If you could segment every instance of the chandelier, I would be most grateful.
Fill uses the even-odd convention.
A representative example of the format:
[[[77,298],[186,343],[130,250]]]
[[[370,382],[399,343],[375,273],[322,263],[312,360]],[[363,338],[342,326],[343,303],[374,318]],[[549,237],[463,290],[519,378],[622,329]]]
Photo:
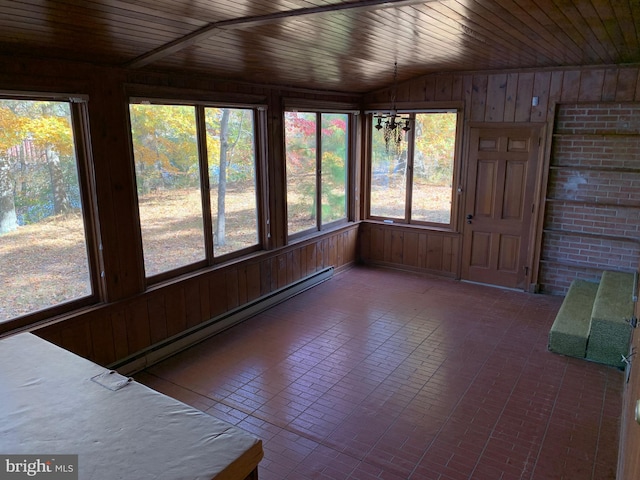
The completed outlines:
[[[402,139],[411,128],[409,118],[398,113],[396,106],[397,84],[397,60],[394,64],[393,85],[391,95],[391,110],[384,112],[377,112],[373,118],[378,122],[373,125],[378,132],[382,131],[383,136],[387,153],[391,151],[396,154],[400,154]]]

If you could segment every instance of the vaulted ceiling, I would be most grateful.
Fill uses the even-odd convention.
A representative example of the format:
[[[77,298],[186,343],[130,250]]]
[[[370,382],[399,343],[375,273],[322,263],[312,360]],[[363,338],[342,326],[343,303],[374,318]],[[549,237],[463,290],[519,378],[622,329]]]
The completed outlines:
[[[511,69],[640,63],[640,1],[634,0],[320,0],[0,0],[0,54],[72,60],[158,71],[192,72],[241,81],[357,93],[372,91],[393,83],[394,62],[398,63],[398,81],[434,72]]]

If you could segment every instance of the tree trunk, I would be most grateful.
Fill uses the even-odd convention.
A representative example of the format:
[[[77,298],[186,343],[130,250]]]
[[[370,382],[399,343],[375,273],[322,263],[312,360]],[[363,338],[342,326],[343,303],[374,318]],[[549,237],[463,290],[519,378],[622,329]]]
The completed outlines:
[[[220,124],[220,147],[219,170],[218,192],[217,201],[217,214],[215,236],[217,246],[225,246],[225,230],[226,226],[225,209],[226,186],[227,180],[227,155],[229,146],[228,131],[228,125],[230,112],[229,109],[223,109]]]
[[[10,172],[10,165],[6,158],[0,156],[0,234],[4,234],[16,230],[18,227],[16,211],[15,207],[14,190]]]
[[[46,157],[50,175],[54,204],[54,214],[62,214],[71,211],[71,204],[65,187],[63,173],[60,164],[60,159],[57,153],[52,149],[47,147],[46,152]]]

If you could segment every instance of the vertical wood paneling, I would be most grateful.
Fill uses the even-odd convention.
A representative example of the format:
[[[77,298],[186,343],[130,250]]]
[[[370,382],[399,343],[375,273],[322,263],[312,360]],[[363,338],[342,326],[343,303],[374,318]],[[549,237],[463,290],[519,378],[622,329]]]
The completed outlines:
[[[359,236],[359,248],[362,255],[362,260],[367,263],[390,265],[407,268],[413,270],[423,270],[455,277],[458,273],[460,246],[458,234],[433,231],[418,231],[395,225],[370,224],[365,222],[360,226],[364,233]],[[373,243],[384,242],[383,248],[374,248]],[[368,256],[363,254],[369,252]]]
[[[464,100],[464,75],[454,75],[452,82],[451,100],[455,101]]]
[[[260,280],[261,296],[266,295],[271,291],[271,274],[272,276],[271,267],[271,259],[266,259],[260,262]]]
[[[90,325],[91,332],[90,332],[93,354],[91,358],[97,363],[103,366],[109,365],[116,360],[114,347],[113,330],[110,318],[103,313],[99,313]]]
[[[306,259],[307,267],[306,274],[309,275],[315,272],[317,268],[316,266],[317,262],[316,256],[317,254],[317,247],[315,243],[307,245],[305,249],[306,253]]]
[[[607,102],[615,100],[616,96],[617,85],[619,69],[615,68],[610,68],[605,71],[605,75],[603,83],[602,92],[602,100]]]
[[[404,233],[405,232],[395,229],[391,230],[390,229],[391,237],[390,262],[397,264],[402,264],[403,262]]]
[[[327,239],[328,243],[328,247],[329,251],[327,263],[325,263],[325,266],[329,265],[333,265],[337,264],[337,257],[338,259],[337,250],[337,244],[335,235]]]
[[[128,348],[130,352],[135,352],[141,350],[150,345],[150,338],[148,312],[146,301],[138,301],[129,306],[125,311],[125,317],[127,333]]]
[[[562,92],[564,77],[564,72],[560,71],[554,71],[551,76],[549,92],[549,97],[547,113],[547,119],[552,119],[555,112],[555,104],[560,101],[562,96]]]
[[[580,102],[598,101],[601,99],[605,73],[605,70],[586,70],[582,72],[580,83],[580,88],[578,98]]]
[[[111,320],[113,331],[113,335],[115,355],[118,359],[124,358],[129,355],[129,352],[127,336],[127,326],[125,320],[125,314],[123,309],[117,309],[111,313]],[[74,353],[79,353],[73,349]]]
[[[488,77],[487,96],[485,112],[485,121],[490,122],[504,122],[507,82],[507,74],[499,74],[497,75],[492,75]]]
[[[247,289],[247,301],[251,301],[255,300],[259,298],[261,294],[261,273],[260,264],[256,263],[252,263],[247,265],[246,269]]]
[[[435,93],[434,99],[437,101],[450,101],[452,98],[452,83],[453,77],[450,75],[443,75],[436,78]]]
[[[639,72],[639,68],[621,68],[617,78],[615,101],[633,101],[637,84]]]
[[[208,277],[204,277],[199,280],[200,302],[200,316],[202,322],[210,318],[210,308],[209,281]]]
[[[342,265],[344,261],[346,239],[348,232],[345,232],[340,234],[335,237],[336,243],[336,261],[334,265]]]
[[[515,122],[528,122],[531,114],[531,102],[535,75],[532,73],[523,73],[519,74],[514,118]]]
[[[293,274],[293,280],[294,282],[299,280],[305,276],[303,269],[302,260],[302,256],[304,252],[304,248],[297,248],[292,251],[293,257],[292,262],[293,260],[293,266],[292,270]]]
[[[419,268],[426,268],[427,262],[428,240],[429,237],[427,233],[420,233],[418,241],[418,252],[416,266]]]
[[[443,270],[452,274],[457,275],[459,268],[461,259],[460,258],[460,237],[448,237],[449,241],[445,242],[443,246]]]
[[[149,314],[150,336],[150,340],[152,344],[162,341],[168,337],[166,320],[165,299],[164,295],[152,295],[147,298],[147,305]],[[208,299],[208,295],[205,295]]]
[[[544,122],[547,120],[547,116],[549,100],[549,94],[551,78],[551,72],[541,72],[535,74],[532,95],[532,97],[538,97],[538,106],[531,106],[531,111],[530,122]]]
[[[488,77],[485,75],[473,75],[471,99],[471,121],[484,121],[485,117],[485,112],[487,97],[487,89]]]
[[[505,99],[503,121],[506,122],[515,122],[515,117],[516,103],[518,87],[518,81],[519,75],[516,73],[509,73],[507,76],[507,82]]]
[[[225,276],[226,295],[227,305],[227,310],[232,310],[240,305],[239,296],[240,296],[239,291],[238,272],[237,268],[233,268],[226,271]]]
[[[393,257],[392,248],[392,239],[393,229],[383,229],[383,260],[387,262],[391,262]]]
[[[248,289],[247,269],[246,265],[240,265],[236,271],[238,272],[238,304],[243,305],[248,302],[249,294]]]
[[[276,289],[282,288],[287,285],[287,253],[276,256],[276,273],[277,271],[276,279],[277,277]]]
[[[175,288],[166,293],[165,298],[165,307],[167,322],[167,332],[168,336],[172,336],[184,331],[187,327],[185,301],[184,292],[183,288]]]
[[[192,280],[187,283],[184,288],[185,298],[185,310],[186,326],[189,327],[195,326],[201,322],[201,304],[200,297],[204,294],[205,296],[207,292],[200,293],[200,286],[198,281]]]
[[[423,82],[423,101],[435,101],[435,97],[437,78],[433,76],[428,76]]]
[[[379,227],[373,227],[370,229],[371,233],[371,258],[375,259],[384,260],[384,230]]]
[[[86,358],[90,358],[93,354],[90,327],[87,323],[81,322],[74,322],[61,330],[61,346],[66,349],[77,353]]]
[[[362,223],[358,231],[358,236],[357,240],[358,244],[357,251],[358,255],[358,259],[362,261],[362,260],[371,258],[371,228],[363,228]]]
[[[402,260],[405,265],[411,265],[416,266],[418,263],[418,242],[419,234],[416,232],[405,232],[403,240],[403,251]]]
[[[443,248],[444,238],[440,236],[430,235],[427,241],[427,249],[426,268],[430,270],[438,271],[442,271],[443,259]]]
[[[566,103],[570,102],[574,102],[578,100],[580,86],[581,72],[577,70],[573,70],[569,71],[564,71],[562,93],[561,101]]]

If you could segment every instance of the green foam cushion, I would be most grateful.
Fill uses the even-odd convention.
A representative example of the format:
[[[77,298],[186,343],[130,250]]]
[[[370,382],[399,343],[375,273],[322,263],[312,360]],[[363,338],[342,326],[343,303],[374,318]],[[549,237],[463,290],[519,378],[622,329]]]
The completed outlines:
[[[592,308],[598,289],[597,283],[576,279],[572,283],[560,308],[549,334],[549,350],[569,356],[583,358],[586,351],[591,319]]]
[[[633,286],[633,275],[628,273],[604,271],[593,307],[591,330],[587,348],[586,357],[590,360],[618,367],[624,367],[621,355],[628,355],[631,328],[627,321],[633,314],[632,290]]]

